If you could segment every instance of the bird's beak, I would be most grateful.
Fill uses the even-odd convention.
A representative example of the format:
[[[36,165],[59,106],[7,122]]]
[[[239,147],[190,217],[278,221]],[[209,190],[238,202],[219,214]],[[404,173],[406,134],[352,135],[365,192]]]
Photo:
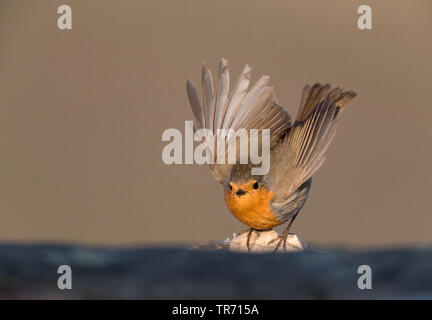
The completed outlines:
[[[241,189],[238,189],[236,193],[236,195],[240,197],[241,196],[247,193],[247,192]]]

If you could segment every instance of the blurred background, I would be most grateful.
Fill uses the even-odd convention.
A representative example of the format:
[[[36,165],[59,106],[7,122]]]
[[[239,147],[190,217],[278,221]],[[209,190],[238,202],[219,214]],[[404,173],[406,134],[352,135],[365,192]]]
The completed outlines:
[[[184,130],[184,120],[193,120],[185,89],[187,78],[199,85],[201,64],[205,59],[214,72],[221,57],[228,58],[232,79],[236,78],[246,62],[254,67],[254,80],[264,74],[270,75],[279,101],[295,117],[303,85],[320,81],[354,90],[359,94],[345,112],[325,164],[315,176],[309,200],[291,229],[309,244],[354,247],[406,246],[432,243],[432,217],[430,204],[432,149],[430,88],[432,79],[431,2],[427,0],[403,1],[399,0],[359,1],[350,0],[306,1],[297,0],[147,1],[26,1],[0,0],[0,241],[49,241],[109,245],[142,244],[178,245],[213,239],[224,239],[247,228],[231,215],[225,205],[221,186],[213,180],[206,165],[165,165],[162,161],[162,132],[169,127]],[[66,3],[72,7],[72,30],[60,31],[57,27],[57,7]],[[373,30],[359,30],[357,8],[364,3],[372,7]]]

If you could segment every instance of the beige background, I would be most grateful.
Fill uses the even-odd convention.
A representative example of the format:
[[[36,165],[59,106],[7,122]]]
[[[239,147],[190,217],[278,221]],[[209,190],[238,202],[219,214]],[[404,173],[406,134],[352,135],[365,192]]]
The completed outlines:
[[[326,163],[315,177],[310,198],[292,230],[309,243],[351,246],[407,245],[432,242],[431,187],[431,127],[432,25],[430,1],[346,1],[261,0],[211,1],[32,1],[0,0],[0,240],[44,241],[49,240],[98,244],[176,244],[211,239],[223,239],[246,228],[226,210],[221,188],[211,177],[207,168],[194,165],[165,166],[161,161],[162,131],[172,127],[183,130],[184,122],[193,118],[185,93],[185,80],[199,82],[201,62],[205,59],[214,71],[221,56],[229,60],[233,79],[247,62],[254,67],[254,79],[263,74],[271,75],[279,100],[295,116],[302,88],[306,83],[327,82],[357,91],[359,95],[344,114]],[[73,31],[57,30],[57,6],[67,3],[73,7]],[[370,3],[373,10],[373,31],[357,30],[357,6]]]

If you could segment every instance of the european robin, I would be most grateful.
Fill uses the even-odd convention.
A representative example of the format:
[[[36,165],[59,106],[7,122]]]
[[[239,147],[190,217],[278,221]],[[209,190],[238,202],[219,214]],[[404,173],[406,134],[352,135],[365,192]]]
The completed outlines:
[[[251,171],[252,164],[240,164],[216,163],[210,164],[210,170],[215,180],[223,185],[224,198],[228,208],[235,217],[249,227],[248,244],[251,233],[271,229],[287,222],[287,226],[281,234],[275,250],[283,244],[284,250],[291,225],[304,205],[311,187],[312,176],[324,163],[326,151],[335,134],[338,117],[349,101],[356,96],[355,92],[316,83],[311,87],[307,84],[303,90],[299,110],[295,120],[291,123],[291,118],[287,111],[277,102],[273,88],[268,85],[270,78],[264,75],[248,90],[251,77],[251,67],[246,65],[230,93],[228,68],[226,59],[221,59],[217,83],[214,88],[212,76],[205,63],[202,69],[202,80],[203,104],[201,105],[196,88],[191,81],[187,81],[187,92],[194,116],[195,129],[208,129],[216,135],[219,129],[270,129],[270,168],[266,175],[253,175]],[[228,134],[224,138],[224,143],[228,144],[230,138]]]

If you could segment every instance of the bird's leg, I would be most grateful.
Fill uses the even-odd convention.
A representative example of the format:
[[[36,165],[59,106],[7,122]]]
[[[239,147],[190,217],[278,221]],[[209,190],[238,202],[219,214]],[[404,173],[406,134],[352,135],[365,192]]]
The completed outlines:
[[[248,251],[249,252],[251,252],[250,244],[250,240],[253,232],[257,232],[257,237],[258,239],[262,231],[263,230],[261,230],[250,228],[248,231],[247,239],[246,244]]]
[[[286,251],[286,247],[287,237],[288,237],[290,228],[298,213],[299,212],[297,212],[290,221],[288,225],[284,230],[281,235],[277,238],[269,242],[269,244],[273,243],[274,241],[279,240],[274,250],[274,252],[277,252],[281,245],[283,244],[283,248],[285,252]]]

